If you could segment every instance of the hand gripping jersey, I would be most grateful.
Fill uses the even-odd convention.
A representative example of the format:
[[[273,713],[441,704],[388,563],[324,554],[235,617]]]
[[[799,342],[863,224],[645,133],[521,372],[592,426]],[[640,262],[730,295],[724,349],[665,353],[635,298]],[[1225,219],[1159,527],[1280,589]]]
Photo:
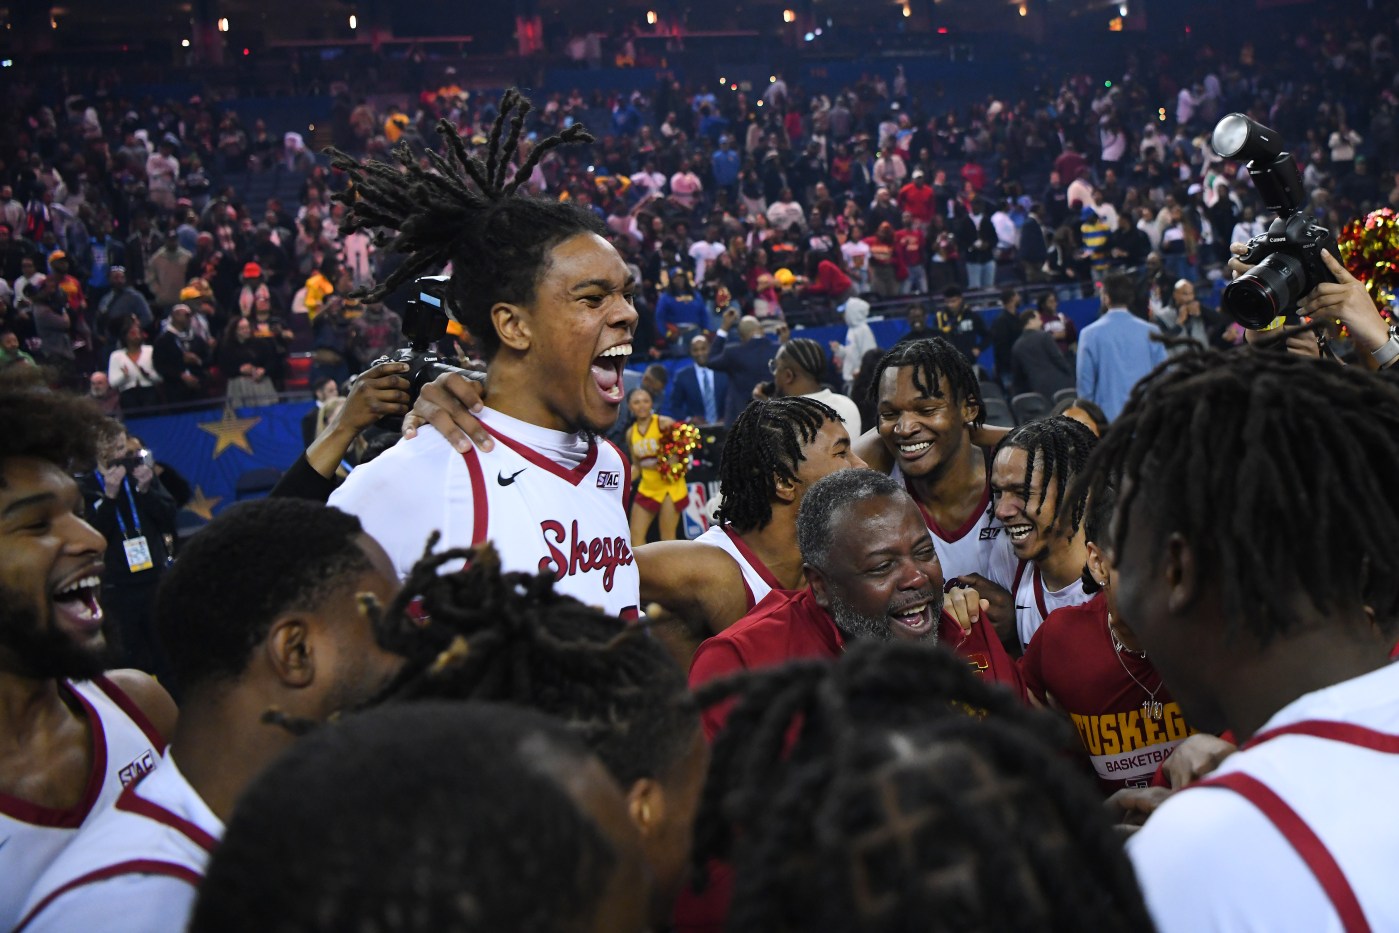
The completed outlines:
[[[70,810],[55,810],[0,793],[0,929],[10,930],[21,917],[21,909],[38,878],[80,830],[111,805],[125,788],[159,765],[166,743],[138,706],[123,690],[101,675],[89,682],[60,681],[59,689],[74,699],[84,712],[92,734],[91,769],[82,801]]]
[[[68,930],[99,929],[113,933],[176,933],[185,929],[210,857],[224,831],[223,823],[213,814],[167,755],[158,770],[124,790],[115,803],[86,826],[40,878],[26,903],[19,933],[61,933]]]
[[[738,565],[741,571],[747,597],[747,607],[750,611],[772,591],[781,588],[780,583],[762,561],[728,525],[713,525],[697,538],[695,542],[718,548],[728,554]]]
[[[435,529],[442,532],[439,549],[471,547],[489,540],[499,553],[504,570],[536,573],[544,569],[555,575],[557,591],[622,618],[635,618],[639,604],[639,577],[630,545],[630,530],[623,498],[628,486],[629,466],[610,442],[591,442],[529,425],[487,410],[481,419],[496,441],[491,451],[455,452],[435,430],[426,429],[413,440],[403,441],[372,462],[355,470],[329,503],[359,517],[366,531],[386,549],[402,577],[422,555],[427,536]],[[568,467],[535,448],[548,444],[575,444],[582,460]]]
[[[891,478],[903,484],[917,504],[927,526],[941,565],[944,581],[975,572],[992,579],[990,570],[999,554],[1011,552],[1009,540],[1000,522],[993,515],[989,479],[980,504],[965,524],[959,528],[948,530],[942,528],[919,501],[909,482],[896,465],[891,472]]]

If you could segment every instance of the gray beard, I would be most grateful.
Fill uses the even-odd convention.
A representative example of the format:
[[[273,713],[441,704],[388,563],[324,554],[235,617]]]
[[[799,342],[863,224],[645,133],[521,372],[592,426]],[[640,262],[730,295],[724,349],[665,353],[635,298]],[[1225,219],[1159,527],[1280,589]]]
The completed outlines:
[[[828,598],[829,604],[828,609],[837,628],[848,640],[869,639],[884,641],[891,641],[895,638],[891,619],[887,616],[874,617],[861,614],[832,594]],[[925,644],[936,644],[939,636],[938,618],[940,614],[942,602],[939,598],[933,607],[934,623],[930,631],[920,641]]]

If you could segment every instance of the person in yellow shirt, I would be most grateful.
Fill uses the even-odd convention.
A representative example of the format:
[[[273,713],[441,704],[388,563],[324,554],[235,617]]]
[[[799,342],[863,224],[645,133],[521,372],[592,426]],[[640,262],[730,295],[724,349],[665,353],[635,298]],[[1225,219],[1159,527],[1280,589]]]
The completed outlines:
[[[633,547],[645,544],[653,519],[659,516],[660,540],[675,540],[680,512],[688,504],[688,487],[682,477],[668,478],[660,469],[660,446],[663,435],[674,423],[673,419],[654,413],[654,401],[648,389],[639,388],[632,391],[628,399],[628,406],[634,420],[626,435],[632,462],[632,481],[638,482],[630,512],[630,527]]]

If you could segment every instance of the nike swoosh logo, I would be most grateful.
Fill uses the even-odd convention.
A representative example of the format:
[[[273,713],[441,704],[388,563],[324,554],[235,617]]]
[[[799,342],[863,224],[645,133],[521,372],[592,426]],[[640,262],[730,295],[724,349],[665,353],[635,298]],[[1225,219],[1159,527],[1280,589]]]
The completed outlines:
[[[518,476],[528,468],[523,468],[508,477],[503,474],[503,471],[498,472],[498,484],[503,487],[513,484]]]

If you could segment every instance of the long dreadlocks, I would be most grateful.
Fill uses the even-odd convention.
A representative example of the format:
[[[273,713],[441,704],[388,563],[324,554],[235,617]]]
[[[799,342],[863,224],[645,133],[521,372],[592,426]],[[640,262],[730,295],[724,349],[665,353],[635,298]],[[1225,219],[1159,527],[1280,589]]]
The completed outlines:
[[[972,403],[976,411],[971,426],[980,428],[985,416],[978,379],[971,364],[962,353],[942,337],[937,336],[898,344],[879,360],[869,391],[871,400],[878,402],[880,384],[886,370],[913,367],[913,385],[925,397],[944,398],[940,380],[945,379],[951,394],[951,403]]]
[[[842,423],[843,419],[828,405],[810,398],[798,396],[756,401],[749,404],[734,422],[725,441],[719,472],[722,501],[717,517],[741,533],[763,528],[772,520],[772,499],[775,495],[778,480],[795,481],[797,468],[805,458],[802,448],[813,442],[827,421]]]
[[[963,661],[942,650],[899,643],[856,642],[838,663],[806,661],[717,682],[699,692],[701,704],[738,700],[716,742],[699,818],[695,857],[698,867],[715,857],[733,859],[736,881],[728,928],[738,931],[825,930],[1151,929],[1135,880],[1094,792],[1061,756],[1071,738],[1061,724],[1017,705],[1010,695],[972,675]]]
[[[692,745],[699,728],[698,712],[689,694],[686,677],[658,641],[639,626],[629,626],[554,590],[551,574],[502,573],[496,552],[488,545],[479,549],[455,549],[425,557],[413,568],[394,602],[382,613],[374,612],[377,636],[382,646],[408,659],[383,695],[397,700],[427,698],[489,700],[529,706],[561,718],[582,735],[624,788],[643,777],[664,778]],[[407,609],[419,599],[426,621],[410,620]],[[464,559],[468,565],[457,573],[439,574],[440,567]]]
[[[1030,488],[1038,465],[1042,483],[1036,501],[1036,509],[1043,506],[1052,482],[1056,495],[1056,524],[1070,535],[1075,534],[1082,523],[1085,506],[1085,490],[1074,486],[1073,481],[1084,469],[1098,440],[1091,430],[1080,422],[1064,416],[1054,416],[1028,422],[1014,429],[1001,440],[996,451],[1008,448],[1025,450],[1028,455],[1026,471],[1021,484],[1020,497],[1029,504],[1031,497]]]
[[[1125,409],[1098,445],[1086,471],[1092,497],[1108,482],[1120,482],[1113,550],[1121,556],[1133,532],[1146,537],[1153,549],[1173,533],[1182,535],[1219,588],[1227,617],[1265,644],[1300,622],[1297,606],[1308,603],[1321,613],[1369,607],[1381,627],[1392,635],[1399,620],[1399,577],[1388,564],[1394,552],[1399,509],[1392,487],[1399,456],[1399,384],[1393,377],[1279,353],[1250,349],[1225,353],[1197,350],[1173,357],[1136,385]],[[1137,516],[1140,530],[1126,519]]]
[[[448,155],[427,150],[428,169],[421,166],[405,141],[393,149],[394,164],[370,160],[360,163],[341,151],[329,149],[333,166],[348,173],[352,184],[335,198],[348,207],[343,230],[376,229],[376,244],[408,256],[382,283],[364,292],[362,296],[375,301],[419,275],[437,271],[452,261],[451,294],[461,322],[476,337],[487,360],[501,345],[490,318],[490,309],[499,302],[529,304],[551,248],[579,233],[605,234],[605,227],[594,214],[573,204],[521,196],[519,191],[546,152],[568,143],[591,143],[594,139],[579,123],[538,143],[512,177],[510,169],[531,103],[515,88],[505,92],[489,138],[485,160],[473,156],[453,125],[444,118],[436,127]]]

